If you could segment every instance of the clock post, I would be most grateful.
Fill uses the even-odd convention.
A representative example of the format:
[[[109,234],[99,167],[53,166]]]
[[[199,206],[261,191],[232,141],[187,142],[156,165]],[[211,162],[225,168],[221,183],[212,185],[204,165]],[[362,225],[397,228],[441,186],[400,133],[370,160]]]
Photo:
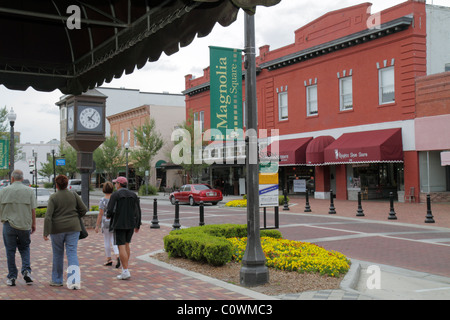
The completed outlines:
[[[81,197],[86,206],[89,208],[89,192],[90,174],[94,168],[93,157],[93,153],[105,140],[105,118],[106,96],[94,89],[86,92],[81,95],[75,96],[70,95],[59,101],[57,105],[67,107],[66,140],[77,152],[77,167],[80,171],[81,175]]]

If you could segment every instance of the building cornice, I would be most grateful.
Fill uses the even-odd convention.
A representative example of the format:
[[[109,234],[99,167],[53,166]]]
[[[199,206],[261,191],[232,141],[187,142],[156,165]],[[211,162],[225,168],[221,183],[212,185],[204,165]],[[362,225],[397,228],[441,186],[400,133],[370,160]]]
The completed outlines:
[[[380,25],[379,27],[364,30],[341,38],[294,53],[260,64],[261,69],[266,69],[270,71],[289,66],[300,62],[305,61],[350,47],[366,43],[370,41],[384,37],[408,29],[413,22],[414,19],[412,15],[408,15]]]

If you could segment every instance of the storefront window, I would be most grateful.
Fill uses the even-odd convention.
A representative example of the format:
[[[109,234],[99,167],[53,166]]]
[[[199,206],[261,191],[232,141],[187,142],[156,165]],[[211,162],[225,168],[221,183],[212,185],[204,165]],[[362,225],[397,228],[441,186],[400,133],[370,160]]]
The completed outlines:
[[[368,199],[372,199],[389,198],[390,191],[396,195],[398,190],[402,190],[404,182],[403,181],[403,164],[391,163],[379,163],[377,164],[355,164],[351,165],[352,169],[348,178],[348,189],[359,189],[362,194],[366,195]]]
[[[287,188],[288,193],[293,193],[294,187],[294,180],[299,179],[306,179],[306,187],[311,191],[309,192],[314,192],[315,188],[314,181],[314,167],[298,166],[287,166],[285,167],[280,167],[280,184],[279,186],[280,190]]]

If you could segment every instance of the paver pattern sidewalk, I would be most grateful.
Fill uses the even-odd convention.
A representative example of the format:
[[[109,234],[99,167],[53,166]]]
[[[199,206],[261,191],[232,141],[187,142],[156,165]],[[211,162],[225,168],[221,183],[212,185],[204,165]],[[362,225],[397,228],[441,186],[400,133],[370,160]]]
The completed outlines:
[[[127,281],[117,280],[120,269],[102,266],[105,260],[102,235],[91,230],[88,238],[80,241],[78,250],[81,270],[82,290],[70,290],[65,287],[50,287],[52,255],[50,241],[46,242],[42,237],[43,219],[38,219],[36,233],[32,235],[31,254],[33,285],[27,286],[20,276],[15,287],[7,287],[5,283],[7,270],[4,248],[0,248],[0,274],[3,280],[0,284],[0,300],[30,299],[35,300],[243,300],[271,298],[263,295],[254,295],[240,287],[221,285],[216,282],[167,268],[138,257],[163,249],[163,237],[170,232],[174,217],[174,208],[167,200],[167,195],[158,198],[158,215],[161,229],[149,229],[153,211],[153,197],[143,197],[141,201],[144,223],[140,232],[134,235],[131,246],[132,256],[130,263],[131,279]],[[426,204],[395,203],[396,220],[389,220],[389,201],[363,201],[364,217],[356,217],[357,202],[334,200],[336,214],[328,214],[329,200],[310,199],[311,213],[304,213],[305,198],[293,196],[287,212],[280,206],[280,230],[286,239],[309,241],[343,253],[353,259],[367,261],[450,277],[450,203],[432,204],[433,224],[425,224]],[[205,220],[206,224],[225,223],[246,223],[246,210],[223,208],[228,198],[219,206],[205,206]],[[281,297],[285,299],[363,299],[368,297],[339,290],[330,292],[313,292]],[[180,222],[183,227],[198,225],[198,207],[180,206]],[[273,224],[273,213],[267,213],[268,226]],[[100,194],[96,194],[90,204],[96,204]],[[16,259],[20,269],[20,258],[18,253]]]
[[[78,254],[80,263],[82,286],[82,290],[69,290],[66,286],[60,287],[52,287],[48,285],[51,278],[52,258],[51,245],[50,241],[44,241],[42,235],[43,219],[37,219],[37,231],[32,235],[31,254],[33,285],[26,285],[20,275],[15,287],[6,286],[7,265],[3,247],[0,252],[0,271],[2,275],[2,280],[0,284],[0,300],[13,299],[56,300],[193,300],[202,300],[215,299],[219,300],[232,299],[251,299],[247,296],[221,287],[186,276],[138,259],[137,256],[162,249],[163,245],[162,239],[171,229],[163,226],[158,230],[150,230],[148,225],[143,225],[142,230],[134,235],[131,246],[132,256],[129,268],[132,276],[130,280],[121,280],[115,279],[122,269],[103,266],[105,259],[102,233],[96,234],[93,230],[89,230],[89,237],[79,241]],[[18,252],[16,259],[20,271],[21,262]]]

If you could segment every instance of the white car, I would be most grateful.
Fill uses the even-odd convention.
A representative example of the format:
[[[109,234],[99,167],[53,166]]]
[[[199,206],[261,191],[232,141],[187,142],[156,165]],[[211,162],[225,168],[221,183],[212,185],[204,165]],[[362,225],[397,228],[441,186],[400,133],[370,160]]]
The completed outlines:
[[[48,202],[50,195],[50,191],[44,188],[38,188],[34,189],[34,188],[32,189],[37,191],[37,207],[39,208],[48,206]]]
[[[67,189],[70,191],[76,192],[77,194],[81,194],[81,179],[71,179],[68,181],[68,185]]]

